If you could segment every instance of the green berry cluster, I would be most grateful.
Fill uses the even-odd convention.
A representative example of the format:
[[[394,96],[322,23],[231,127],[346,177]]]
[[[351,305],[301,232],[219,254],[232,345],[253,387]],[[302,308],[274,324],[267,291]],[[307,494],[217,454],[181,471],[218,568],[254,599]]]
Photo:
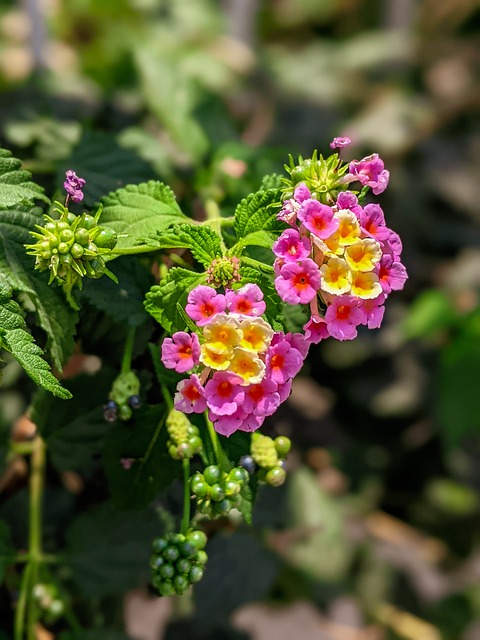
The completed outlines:
[[[152,571],[152,584],[162,596],[175,595],[182,595],[190,585],[200,581],[203,577],[204,567],[207,561],[207,555],[204,549],[208,538],[202,530],[191,530],[185,535],[178,533],[170,533],[153,541],[153,552],[150,563]]]
[[[273,486],[280,486],[285,482],[286,474],[284,467],[284,460],[291,447],[290,439],[284,436],[279,436],[274,439],[256,432],[252,434],[251,447],[251,455],[258,467],[258,479],[267,483]]]
[[[248,472],[243,467],[236,467],[230,470],[228,473],[221,471],[219,467],[215,465],[210,465],[205,468],[203,473],[197,472],[190,479],[192,493],[197,498],[197,508],[199,512],[213,518],[227,515],[233,507],[238,507],[241,501],[240,493],[244,485],[248,482],[249,478]]]
[[[35,269],[42,271],[49,270],[50,274],[49,284],[55,281],[62,285],[70,304],[78,309],[78,306],[71,296],[72,289],[76,284],[81,290],[83,277],[98,278],[105,274],[116,281],[116,277],[106,268],[104,255],[110,253],[117,243],[117,234],[112,228],[99,226],[98,222],[101,212],[100,208],[94,217],[86,213],[76,216],[60,203],[56,203],[57,207],[55,211],[61,214],[57,220],[44,213],[45,225],[36,225],[37,230],[29,233],[37,239],[37,243],[25,245],[28,254],[36,256]]]
[[[126,421],[130,419],[134,409],[140,408],[141,403],[139,395],[140,389],[140,382],[136,374],[130,370],[119,375],[115,380],[109,395],[109,400],[104,406],[104,418],[109,422],[114,422],[118,416],[121,420]]]
[[[200,453],[203,447],[202,441],[199,435],[199,431],[197,427],[189,421],[185,414],[174,409],[169,412],[166,421],[166,426],[169,436],[167,443],[167,448],[171,458],[178,459],[190,458],[194,455]]]

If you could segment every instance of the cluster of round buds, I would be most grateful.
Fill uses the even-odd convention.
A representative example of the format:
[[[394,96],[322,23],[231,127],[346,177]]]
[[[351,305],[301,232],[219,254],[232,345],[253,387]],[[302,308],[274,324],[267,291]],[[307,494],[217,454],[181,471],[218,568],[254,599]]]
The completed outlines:
[[[308,350],[308,344],[303,335],[275,332],[267,321],[261,317],[266,307],[261,289],[256,284],[248,284],[236,290],[228,289],[221,295],[212,287],[200,285],[190,292],[185,311],[198,327],[198,333],[177,332],[170,338],[166,338],[162,345],[162,362],[167,367],[181,373],[195,370],[189,377],[179,382],[174,399],[174,408],[185,413],[202,413],[206,410],[217,432],[229,437],[236,430],[251,432],[259,428],[267,416],[272,415],[290,393],[292,380],[301,369]]]
[[[282,485],[285,481],[286,477],[285,464],[285,459],[291,447],[290,439],[284,436],[279,436],[274,439],[259,433],[253,433],[251,441],[251,456],[245,456],[240,460],[240,464],[246,468],[252,474],[257,467],[257,475],[259,480],[276,487]]]
[[[219,467],[215,465],[210,465],[204,469],[203,473],[197,472],[191,478],[190,482],[191,490],[197,501],[197,508],[199,512],[212,518],[228,515],[231,509],[240,505],[241,499],[240,493],[244,485],[248,482],[249,478],[248,472],[243,467],[236,467],[230,470],[228,473],[221,471]]]
[[[189,421],[185,414],[174,409],[169,412],[166,421],[166,427],[168,432],[169,438],[167,442],[167,448],[170,456],[175,459],[191,458],[194,455],[200,453],[203,447],[198,428]]]
[[[117,234],[113,229],[98,225],[101,209],[93,216],[86,213],[76,216],[60,204],[56,202],[59,218],[55,219],[46,214],[44,215],[45,225],[36,225],[37,230],[29,233],[37,240],[35,244],[26,244],[27,254],[36,256],[35,269],[42,271],[48,270],[50,274],[49,284],[55,281],[62,285],[71,303],[71,290],[76,285],[82,289],[82,277],[98,278],[105,274],[115,279],[114,275],[106,268],[104,256],[110,253],[117,243]]]
[[[327,202],[316,181],[312,184],[316,191],[311,191],[307,180],[296,184],[292,198],[285,201],[277,217],[289,225],[273,246],[276,290],[283,301],[290,304],[309,304],[312,317],[304,327],[306,340],[316,342],[330,336],[340,340],[349,340],[356,337],[358,325],[366,325],[371,329],[380,327],[383,317],[385,300],[391,291],[402,289],[407,278],[407,273],[401,261],[402,244],[398,235],[386,226],[383,212],[378,204],[372,203],[362,206],[355,192],[345,189],[350,182],[357,181],[377,194],[382,192],[388,184],[388,174],[377,154],[359,161],[354,161],[340,170],[335,189],[328,187],[329,195],[337,189],[336,200]],[[323,315],[319,310],[319,304],[326,309]],[[339,162],[337,154],[333,155],[335,162]]]
[[[153,552],[150,563],[152,574],[152,583],[161,596],[182,595],[190,585],[200,581],[203,577],[204,567],[207,561],[207,555],[204,549],[208,540],[205,533],[199,530],[192,530],[185,535],[178,533],[167,534],[153,541]]]
[[[57,588],[54,584],[48,584],[38,583],[33,587],[32,594],[38,606],[42,613],[42,618],[46,624],[53,624],[64,612],[65,607]]]
[[[104,418],[107,422],[114,422],[119,418],[125,422],[130,419],[134,410],[138,409],[142,405],[139,394],[140,390],[140,382],[134,371],[129,371],[121,374],[116,378],[113,384],[112,389],[109,395],[109,399],[103,408]]]
[[[215,288],[228,287],[234,283],[239,281],[241,276],[239,271],[240,263],[239,259],[234,256],[230,258],[224,257],[218,258],[212,261],[206,272],[207,278],[207,283]]]

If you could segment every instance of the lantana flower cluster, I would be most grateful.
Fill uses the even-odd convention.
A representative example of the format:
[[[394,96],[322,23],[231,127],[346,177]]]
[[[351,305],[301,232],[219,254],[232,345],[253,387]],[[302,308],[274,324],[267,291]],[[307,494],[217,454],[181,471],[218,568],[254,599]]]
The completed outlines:
[[[366,325],[371,329],[380,327],[384,314],[384,302],[391,291],[402,289],[408,275],[401,261],[402,244],[398,235],[386,225],[383,211],[377,203],[361,205],[355,191],[339,190],[335,202],[327,204],[319,200],[316,193],[312,193],[303,181],[295,186],[293,196],[284,201],[278,219],[290,225],[273,245],[276,290],[284,302],[291,304],[310,305],[310,318],[304,327],[306,340],[316,343],[330,336],[342,341],[356,338],[358,325]],[[388,185],[389,175],[377,153],[349,164],[348,173],[340,178],[343,187],[357,181],[377,194],[383,192]]]
[[[223,295],[210,286],[199,285],[189,293],[185,310],[199,329],[199,333],[180,331],[162,341],[161,359],[165,367],[181,373],[192,371],[189,377],[179,381],[174,399],[175,409],[187,413],[202,413],[206,411],[217,432],[227,437],[237,430],[251,432],[257,430],[268,416],[273,414],[290,393],[292,379],[301,369],[308,350],[308,344],[303,335],[274,331],[270,324],[262,317],[266,307],[261,289],[255,284],[250,283],[236,290],[226,289]]]

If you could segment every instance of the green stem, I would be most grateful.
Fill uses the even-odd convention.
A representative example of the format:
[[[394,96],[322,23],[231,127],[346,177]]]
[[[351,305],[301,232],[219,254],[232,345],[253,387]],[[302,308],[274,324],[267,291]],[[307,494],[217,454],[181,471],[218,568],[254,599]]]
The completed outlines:
[[[150,245],[137,245],[139,246],[130,247],[122,248],[124,249],[117,248],[111,251],[110,255],[114,258],[125,255],[133,255],[151,252],[157,251],[159,247],[155,247]]]
[[[190,506],[191,502],[190,487],[189,479],[190,477],[190,459],[185,457],[182,461],[183,477],[183,512],[181,524],[181,528],[180,533],[186,536],[190,523]]]
[[[204,203],[205,210],[207,219],[206,222],[213,230],[217,232],[221,239],[222,253],[226,252],[226,248],[223,241],[222,230],[222,226],[219,206],[216,201],[210,198],[207,198]]]
[[[218,465],[220,454],[219,450],[220,448],[220,443],[216,432],[213,426],[213,424],[208,418],[207,413],[205,413],[205,422],[206,420],[208,434],[211,442],[215,458],[215,461]]]
[[[135,335],[136,330],[135,327],[129,327],[125,345],[124,351],[121,368],[121,373],[128,373],[131,369],[132,354],[133,350]]]
[[[37,614],[37,605],[32,595],[32,591],[38,579],[39,566],[42,561],[42,509],[44,482],[44,475],[46,458],[45,453],[45,445],[41,437],[37,436],[32,443],[31,456],[31,466],[29,486],[30,491],[29,502],[29,541],[28,560],[22,578],[19,597],[15,619],[15,640],[23,640],[26,618],[28,622],[27,635],[28,640],[35,638],[35,626]]]

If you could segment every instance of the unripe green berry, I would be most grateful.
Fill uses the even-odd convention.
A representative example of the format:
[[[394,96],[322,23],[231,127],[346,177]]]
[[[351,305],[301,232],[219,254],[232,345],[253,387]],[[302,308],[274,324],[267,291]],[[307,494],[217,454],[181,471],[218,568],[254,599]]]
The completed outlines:
[[[96,226],[96,222],[94,217],[88,214],[83,214],[82,219],[79,226],[89,230],[94,229],[92,228]]]
[[[228,474],[228,479],[242,484],[249,480],[249,475],[246,469],[239,467],[234,467]]]
[[[115,248],[117,241],[117,236],[116,232],[112,229],[107,227],[103,227],[101,231],[95,236],[95,243],[97,247],[111,249]]]
[[[291,443],[290,439],[284,436],[279,436],[274,439],[274,445],[277,452],[280,457],[284,458],[289,452],[291,447]]]
[[[166,548],[163,552],[163,557],[166,561],[171,562],[175,562],[179,557],[179,551],[177,547],[177,546],[170,545],[166,547]]]
[[[209,517],[213,516],[213,512],[214,512],[212,504],[209,498],[202,498],[204,499],[199,499],[197,502],[197,507],[198,511],[204,515],[209,516]]]
[[[87,229],[81,227],[80,226],[75,233],[75,241],[83,246],[87,245],[90,241],[89,237],[89,233]]]
[[[265,478],[266,481],[269,485],[277,487],[282,485],[285,481],[286,477],[286,473],[284,469],[280,466],[276,466],[267,472]]]
[[[199,530],[194,530],[187,534],[186,539],[188,543],[193,544],[197,550],[202,550],[206,545],[208,540],[206,535],[203,531]]]
[[[169,596],[174,595],[175,591],[174,587],[171,581],[170,580],[166,580],[161,583],[161,584],[159,588],[158,587],[160,595],[165,596]]]
[[[186,558],[181,558],[177,561],[176,565],[176,569],[179,573],[184,574],[188,574],[192,566],[192,563]]]
[[[173,580],[173,585],[175,590],[178,595],[182,595],[185,591],[190,585],[190,581],[189,580],[186,576],[180,575],[176,575],[174,579]]]
[[[57,231],[60,232],[67,229],[70,229],[70,226],[68,222],[63,220],[59,220],[56,224]]]
[[[66,254],[62,254],[60,257],[60,263],[64,265],[71,265],[73,259],[69,252]]]
[[[69,252],[69,246],[68,244],[64,242],[60,242],[58,245],[58,252],[61,254],[65,254]]]
[[[126,421],[130,419],[132,415],[132,410],[130,406],[126,405],[121,405],[119,408],[119,416],[122,420]]]
[[[166,539],[160,537],[153,540],[152,545],[153,552],[157,554],[161,554],[168,545],[168,543]]]
[[[71,247],[70,250],[70,254],[71,254],[73,258],[78,259],[82,257],[84,252],[84,250],[82,246],[78,243],[74,243]]]
[[[57,236],[53,236],[49,238],[49,242],[50,248],[54,248],[58,247],[60,241],[58,237]]]
[[[161,588],[164,584],[164,580],[161,575],[157,574],[154,574],[152,578],[152,583],[155,588],[160,592]]]
[[[74,235],[73,231],[69,228],[62,230],[60,234],[60,240],[64,242],[68,243],[74,239]]]
[[[188,443],[184,442],[185,443],[181,443],[177,448],[177,451],[178,457],[182,459],[187,458],[191,458],[193,454],[193,452],[192,448]]]
[[[220,515],[225,515],[229,513],[232,507],[232,502],[227,498],[226,498],[219,502],[215,505],[216,507],[216,512]]]
[[[157,555],[153,555],[150,560],[150,566],[153,571],[158,571],[161,566],[165,563],[164,559],[160,556]]]
[[[208,495],[210,488],[208,484],[203,479],[197,479],[193,481],[191,485],[192,493],[199,498],[202,498]]]
[[[183,534],[179,533],[172,533],[170,534],[168,540],[169,538],[170,543],[177,546],[184,542],[186,538]]]
[[[196,556],[198,550],[196,546],[190,542],[189,543],[187,540],[185,541],[179,545],[179,550],[181,554],[185,557],[190,558],[194,558],[194,556]]]
[[[203,550],[199,550],[197,554],[195,559],[197,564],[204,565],[207,563],[208,557],[207,553]]]
[[[199,582],[203,577],[204,572],[202,568],[198,566],[194,566],[191,570],[188,577],[190,583],[193,584]]]
[[[191,448],[193,452],[197,452],[201,450],[203,446],[203,444],[201,439],[197,434],[196,436],[192,436],[188,439],[188,443]]]
[[[219,482],[221,478],[221,472],[219,467],[215,465],[209,465],[203,470],[203,475],[207,483],[211,486]]]
[[[168,563],[166,563],[160,567],[158,573],[165,579],[172,579],[175,574],[175,569],[173,565]]]
[[[55,222],[47,222],[44,227],[45,229],[46,230],[52,233],[55,233],[56,231],[57,226]]]
[[[238,495],[240,493],[241,487],[240,483],[230,480],[226,480],[223,484],[224,491],[226,496],[231,497]]]
[[[74,213],[68,211],[67,220],[70,226],[71,225],[75,222],[75,221],[77,217]]]
[[[225,497],[225,492],[223,488],[220,484],[215,484],[210,486],[210,496],[212,500],[218,502],[222,501]]]

